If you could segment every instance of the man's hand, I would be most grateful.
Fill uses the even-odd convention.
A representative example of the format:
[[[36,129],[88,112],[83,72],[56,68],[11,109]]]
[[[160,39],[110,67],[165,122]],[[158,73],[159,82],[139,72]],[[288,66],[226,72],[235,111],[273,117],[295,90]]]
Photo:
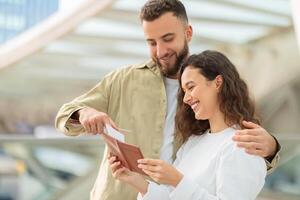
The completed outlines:
[[[237,142],[237,146],[245,149],[246,152],[253,155],[257,155],[263,157],[263,158],[275,156],[277,149],[277,145],[276,141],[265,129],[258,125],[252,122],[243,121],[243,125],[248,129],[239,130],[235,132],[237,133],[233,136],[233,140]]]
[[[86,131],[86,132],[90,133],[95,134],[103,133],[106,124],[110,124],[111,126],[117,130],[118,130],[117,126],[115,124],[107,114],[103,112],[101,112],[89,107],[85,107],[85,108],[79,110],[78,113],[79,117],[79,121]]]
[[[183,175],[175,168],[171,165],[162,160],[156,159],[141,159],[139,160],[138,161],[139,165],[137,166],[140,168],[155,181],[161,184],[167,184],[176,187],[183,177]]]

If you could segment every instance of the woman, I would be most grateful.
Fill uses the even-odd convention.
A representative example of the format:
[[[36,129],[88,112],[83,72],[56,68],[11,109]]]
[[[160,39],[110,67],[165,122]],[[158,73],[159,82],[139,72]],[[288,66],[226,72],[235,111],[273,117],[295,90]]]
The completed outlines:
[[[237,129],[243,129],[243,120],[259,123],[255,115],[254,105],[250,99],[246,83],[242,80],[233,64],[221,53],[214,51],[205,51],[197,55],[190,56],[180,70],[179,79],[181,90],[178,96],[178,107],[176,117],[176,126],[177,132],[184,142],[178,151],[173,166],[161,160],[153,159],[143,159],[138,161],[140,168],[156,182],[146,181],[144,177],[123,167],[116,157],[110,156],[109,160],[114,177],[131,185],[139,192],[138,199],[169,200],[213,200],[226,199],[230,200],[255,199],[263,186],[266,173],[266,166],[264,160],[260,157],[247,154],[232,141],[232,137]]]

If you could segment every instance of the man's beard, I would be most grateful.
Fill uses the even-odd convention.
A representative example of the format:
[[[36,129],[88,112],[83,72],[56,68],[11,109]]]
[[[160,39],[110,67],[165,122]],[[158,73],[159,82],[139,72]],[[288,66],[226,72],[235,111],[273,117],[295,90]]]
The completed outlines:
[[[189,54],[189,50],[188,46],[187,41],[185,41],[183,49],[180,51],[178,55],[176,55],[176,60],[174,65],[163,66],[160,62],[158,58],[155,58],[154,60],[158,66],[159,66],[160,70],[165,77],[172,77],[176,76],[181,66],[181,65],[188,55]]]

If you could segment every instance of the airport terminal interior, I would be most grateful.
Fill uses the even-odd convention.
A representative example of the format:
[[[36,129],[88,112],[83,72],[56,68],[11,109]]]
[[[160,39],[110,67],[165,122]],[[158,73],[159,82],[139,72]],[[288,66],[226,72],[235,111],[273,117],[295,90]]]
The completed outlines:
[[[139,10],[146,1],[141,0],[0,0],[0,200],[87,200],[91,189],[96,178],[105,145],[99,136],[89,136],[85,134],[76,137],[66,136],[54,128],[54,120],[58,109],[65,103],[86,92],[99,82],[103,76],[113,70],[133,64],[139,64],[149,59],[149,53],[139,18]],[[300,4],[298,0],[183,0],[194,34],[190,46],[190,53],[197,53],[208,49],[221,51],[231,59],[248,84],[259,110],[263,127],[277,138],[281,146],[279,165],[274,172],[267,176],[265,185],[257,200],[300,200],[300,55],[299,51],[300,37]]]

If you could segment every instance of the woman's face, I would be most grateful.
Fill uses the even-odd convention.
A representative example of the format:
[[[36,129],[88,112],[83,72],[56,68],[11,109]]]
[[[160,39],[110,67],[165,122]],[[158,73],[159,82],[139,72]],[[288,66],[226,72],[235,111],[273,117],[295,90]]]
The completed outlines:
[[[218,94],[220,87],[219,81],[217,79],[209,81],[201,74],[199,70],[189,65],[184,71],[181,78],[181,87],[185,93],[184,97],[183,102],[187,104],[191,107],[195,114],[195,118],[199,120],[204,120],[209,119],[219,110]],[[221,76],[216,76],[219,78]]]

